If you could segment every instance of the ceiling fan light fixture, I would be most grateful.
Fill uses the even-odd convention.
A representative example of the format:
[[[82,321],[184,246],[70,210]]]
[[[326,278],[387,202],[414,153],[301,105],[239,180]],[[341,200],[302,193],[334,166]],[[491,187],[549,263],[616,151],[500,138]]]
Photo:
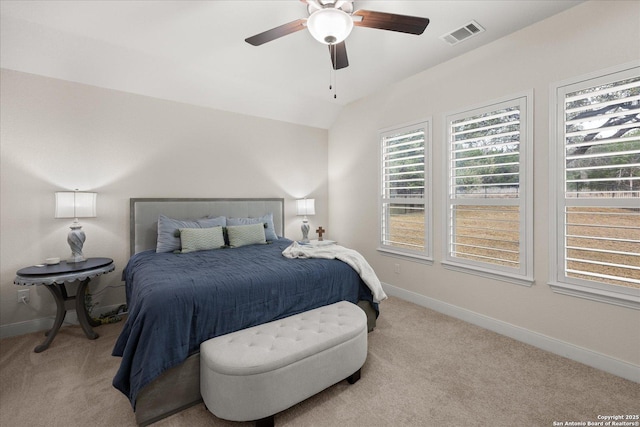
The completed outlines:
[[[353,22],[351,16],[342,10],[334,8],[325,8],[312,13],[307,20],[307,26],[311,34],[315,39],[324,44],[331,45],[339,43],[345,40],[348,36],[353,28]]]

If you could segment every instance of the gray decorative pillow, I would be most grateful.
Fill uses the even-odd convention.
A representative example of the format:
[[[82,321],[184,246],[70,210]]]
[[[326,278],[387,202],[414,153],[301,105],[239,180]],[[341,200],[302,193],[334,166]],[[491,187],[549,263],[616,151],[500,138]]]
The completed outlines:
[[[187,253],[196,251],[216,249],[220,248],[224,246],[223,228],[219,225],[214,227],[204,228],[183,228],[179,229],[182,248],[180,253]]]
[[[255,223],[255,224],[231,226],[226,226],[230,247],[239,247],[254,244],[266,244],[265,231],[263,223]]]
[[[226,223],[226,217],[210,218],[206,218],[195,220],[179,220],[168,217],[164,215],[159,215],[158,220],[158,227],[156,253],[167,252],[172,252],[181,249],[179,228],[205,228],[217,226],[225,227]]]
[[[270,213],[258,218],[227,218],[227,226],[247,225],[250,224],[262,223],[265,228],[265,238],[270,241],[279,239],[276,234],[274,225],[273,220],[273,215],[274,214]]]

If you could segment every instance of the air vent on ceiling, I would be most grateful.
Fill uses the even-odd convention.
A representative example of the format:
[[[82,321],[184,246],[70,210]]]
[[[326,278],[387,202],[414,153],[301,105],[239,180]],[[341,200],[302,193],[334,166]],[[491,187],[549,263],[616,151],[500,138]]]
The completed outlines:
[[[483,27],[479,25],[476,21],[472,21],[462,27],[439,37],[451,45],[454,45],[475,35],[485,31]]]

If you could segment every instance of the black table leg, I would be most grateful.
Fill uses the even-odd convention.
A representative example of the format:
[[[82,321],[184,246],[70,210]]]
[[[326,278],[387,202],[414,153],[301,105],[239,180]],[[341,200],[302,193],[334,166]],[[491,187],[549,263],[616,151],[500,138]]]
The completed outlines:
[[[47,349],[57,334],[66,316],[67,308],[71,309],[75,308],[79,323],[88,339],[93,340],[100,336],[92,330],[92,322],[89,316],[86,308],[85,299],[86,290],[90,280],[88,278],[80,282],[75,296],[68,297],[65,284],[60,284],[46,285],[45,288],[49,290],[52,294],[56,303],[57,309],[56,316],[53,327],[45,333],[47,338],[43,343],[35,347],[34,352],[39,353]],[[69,302],[75,300],[75,306]]]
[[[47,337],[43,343],[35,347],[34,352],[39,353],[47,349],[55,337],[63,322],[66,314],[65,303],[62,292],[58,284],[54,285],[49,285],[45,286],[52,294],[56,303],[57,308],[56,317],[52,329],[44,333]]]
[[[90,279],[87,278],[81,282],[77,290],[76,297],[75,296],[76,304],[76,311],[79,323],[84,331],[86,336],[91,340],[98,338],[100,336],[91,329],[92,321],[89,316],[86,307],[85,300],[86,290]]]

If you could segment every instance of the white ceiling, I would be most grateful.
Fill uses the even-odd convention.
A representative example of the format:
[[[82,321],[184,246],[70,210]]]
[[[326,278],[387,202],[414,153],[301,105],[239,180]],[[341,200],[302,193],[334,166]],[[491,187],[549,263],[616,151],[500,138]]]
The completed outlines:
[[[346,42],[350,67],[335,72],[337,99],[330,93],[331,63],[327,47],[314,40],[306,29],[257,47],[247,44],[243,39],[279,25],[307,16],[306,5],[296,0],[264,1],[99,1],[91,0],[59,1],[20,1],[0,0],[0,65],[5,68],[170,100],[328,129],[345,105],[389,85],[581,3],[567,0],[429,1],[355,1],[355,8],[426,17],[432,20],[423,35],[417,36],[356,26]],[[487,31],[451,47],[439,37],[472,21],[477,21]]]

